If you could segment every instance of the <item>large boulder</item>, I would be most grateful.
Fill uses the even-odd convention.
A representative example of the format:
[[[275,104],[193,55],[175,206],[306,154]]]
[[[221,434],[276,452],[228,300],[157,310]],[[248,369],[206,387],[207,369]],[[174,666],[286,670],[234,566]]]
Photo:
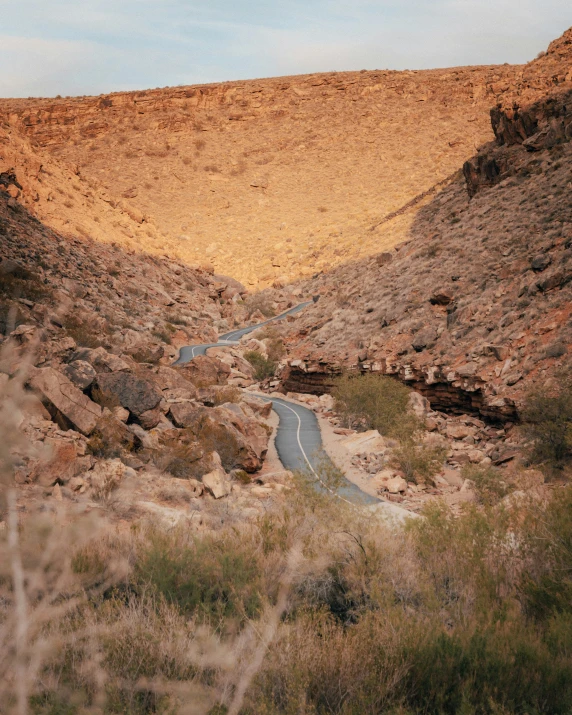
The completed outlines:
[[[267,419],[269,418],[272,411],[272,402],[263,400],[263,399],[250,395],[243,395],[242,400],[249,407],[256,413],[260,415],[262,418]]]
[[[202,446],[206,452],[216,452],[220,455],[224,468],[229,471],[235,468],[240,468],[250,473],[256,472],[261,468],[267,452],[269,436],[265,428],[256,420],[245,415],[238,405],[227,405],[215,408],[206,408],[194,403],[177,403],[170,406],[169,415],[174,424],[181,428],[186,428]]]
[[[179,389],[184,390],[196,396],[196,388],[190,381],[183,376],[179,370],[164,366],[160,366],[152,370],[153,378],[154,381],[161,390],[175,390]]]
[[[267,430],[255,419],[247,417],[237,404],[227,404],[212,410],[214,419],[219,420],[228,440],[227,449],[213,447],[221,456],[225,469],[241,468],[250,473],[257,471],[262,467],[268,448],[269,435]]]
[[[89,362],[82,360],[74,360],[63,368],[63,372],[74,385],[84,392],[93,382],[96,377],[97,373],[94,367]]]
[[[228,495],[231,491],[231,485],[229,480],[223,469],[218,468],[202,477],[202,484],[215,499],[218,499]]]
[[[110,407],[120,405],[129,411],[136,418],[140,418],[143,414],[153,410],[158,406],[162,398],[161,392],[151,381],[126,372],[99,373],[92,389],[92,397],[98,404]]]
[[[132,368],[128,363],[118,356],[108,352],[103,347],[99,347],[94,349],[85,348],[78,350],[74,356],[76,360],[81,360],[90,363],[98,373],[107,373],[123,371],[128,371]]]
[[[215,358],[204,355],[199,355],[190,362],[178,368],[184,378],[190,381],[197,387],[206,387],[212,385],[225,385],[231,373],[230,367],[219,360]]]
[[[179,402],[170,405],[168,415],[176,427],[181,428],[191,427],[197,424],[202,414],[204,414],[204,410],[201,406],[191,402]]]
[[[86,396],[64,375],[53,368],[32,368],[28,384],[35,390],[55,421],[64,429],[73,428],[87,436],[92,433],[102,413],[101,407]]]

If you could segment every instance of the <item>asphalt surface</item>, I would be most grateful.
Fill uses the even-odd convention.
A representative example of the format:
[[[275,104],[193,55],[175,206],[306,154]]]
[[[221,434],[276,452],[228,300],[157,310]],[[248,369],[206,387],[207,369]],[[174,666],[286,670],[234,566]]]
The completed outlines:
[[[212,347],[229,346],[237,345],[242,337],[267,324],[283,319],[300,311],[311,303],[311,301],[300,304],[277,316],[255,325],[232,331],[220,336],[217,343],[203,344],[192,346],[181,347],[178,359],[174,364],[178,365],[187,363],[199,355],[205,355],[207,350]]]
[[[257,394],[256,397],[272,403],[274,411],[278,414],[279,422],[275,443],[280,460],[285,468],[292,471],[299,470],[310,473],[316,479],[316,487],[319,491],[333,493],[345,501],[358,505],[380,504],[379,500],[362,491],[356,485],[345,478],[335,467],[322,446],[321,434],[317,418],[313,411],[307,408],[280,398],[268,397]],[[338,474],[334,490],[328,482],[328,474]]]
[[[316,416],[312,410],[280,398],[268,397],[257,394],[256,396],[272,403],[274,411],[278,414],[279,420],[275,443],[279,457],[284,467],[289,470],[301,470],[309,473],[315,478],[317,490],[332,493],[345,501],[358,505],[366,505],[381,504],[379,500],[362,491],[345,477],[341,477],[341,484],[336,484],[335,492],[324,480],[324,475],[333,471],[335,467],[323,448],[319,424]],[[226,333],[220,337],[218,343],[213,343],[182,347],[175,365],[185,364],[199,355],[204,355],[209,348],[216,347],[237,345],[242,337],[264,325],[280,320],[305,308],[311,302],[306,302],[262,323]]]

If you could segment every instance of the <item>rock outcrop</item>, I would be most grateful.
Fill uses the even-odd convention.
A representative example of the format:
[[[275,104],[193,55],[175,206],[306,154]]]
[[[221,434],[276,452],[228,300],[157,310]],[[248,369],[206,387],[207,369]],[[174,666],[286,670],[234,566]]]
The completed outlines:
[[[86,396],[69,380],[63,374],[52,368],[47,367],[40,369],[34,369],[31,373],[29,381],[32,388],[37,392],[57,423],[64,429],[70,426],[85,435],[90,435],[94,430],[98,420],[102,414],[101,407]]]
[[[283,330],[290,346],[290,357],[280,380],[285,391],[321,394],[330,390],[334,378],[344,369],[389,375],[402,380],[429,399],[434,409],[458,413],[468,413],[503,422],[517,420],[521,398],[533,385],[542,384],[570,365],[572,286],[572,212],[568,200],[572,146],[569,135],[572,47],[570,30],[543,57],[523,68],[521,78],[508,94],[506,102],[492,112],[499,143],[489,145],[459,173],[435,197],[418,210],[410,230],[409,241],[396,249],[390,262],[367,258],[318,276],[304,286],[307,291],[320,296],[320,300],[301,315],[298,326]]]

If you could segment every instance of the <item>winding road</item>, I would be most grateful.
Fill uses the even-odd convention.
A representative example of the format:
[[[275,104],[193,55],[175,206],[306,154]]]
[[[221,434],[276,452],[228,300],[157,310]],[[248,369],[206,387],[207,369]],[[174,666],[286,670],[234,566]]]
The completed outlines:
[[[291,470],[309,470],[316,479],[316,489],[334,493],[341,499],[352,504],[364,506],[384,503],[359,489],[355,484],[344,478],[341,485],[336,485],[335,491],[323,481],[320,475],[335,467],[323,448],[319,424],[316,416],[312,410],[285,399],[256,394],[258,398],[271,402],[279,420],[275,443],[280,460],[285,468]],[[213,343],[182,347],[175,365],[185,364],[199,355],[205,355],[208,349],[212,347],[231,346],[239,344],[240,338],[267,324],[283,319],[304,309],[311,302],[305,302],[275,317],[258,324],[226,333],[220,337],[218,343]]]

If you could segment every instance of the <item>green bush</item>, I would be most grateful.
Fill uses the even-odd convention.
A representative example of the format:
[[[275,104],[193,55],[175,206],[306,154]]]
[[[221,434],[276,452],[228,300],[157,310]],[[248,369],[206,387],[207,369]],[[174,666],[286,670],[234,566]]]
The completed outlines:
[[[535,390],[527,395],[521,414],[524,434],[533,442],[533,448],[531,454],[531,460],[536,463],[544,463],[550,468],[560,468],[572,459],[572,378],[569,374],[559,377],[559,385],[552,393],[539,390]]]
[[[254,368],[254,376],[256,380],[260,381],[274,376],[277,368],[277,363],[269,358],[265,358],[262,354],[256,351],[248,351],[244,353],[244,357]]]
[[[409,404],[409,389],[397,381],[387,376],[368,375],[353,375],[345,374],[335,380],[332,394],[335,400],[335,409],[341,416],[346,426],[352,428],[360,427],[378,430],[382,435],[402,439],[410,437],[421,427],[421,423],[414,415]]]
[[[202,619],[216,623],[226,618],[248,619],[258,616],[262,606],[261,590],[262,576],[259,561],[249,543],[241,544],[236,540],[230,545],[223,539],[208,537],[188,543],[178,543],[177,536],[155,534],[149,545],[140,556],[136,565],[136,578],[140,583],[149,585],[184,615],[196,615]]]
[[[462,477],[473,482],[477,497],[480,503],[487,506],[493,506],[515,489],[507,478],[506,473],[491,466],[465,465],[462,471]]]
[[[402,470],[407,481],[418,483],[422,483],[442,470],[446,454],[446,450],[441,447],[429,447],[425,445],[418,445],[411,439],[405,439],[393,452],[392,459],[393,465]]]

